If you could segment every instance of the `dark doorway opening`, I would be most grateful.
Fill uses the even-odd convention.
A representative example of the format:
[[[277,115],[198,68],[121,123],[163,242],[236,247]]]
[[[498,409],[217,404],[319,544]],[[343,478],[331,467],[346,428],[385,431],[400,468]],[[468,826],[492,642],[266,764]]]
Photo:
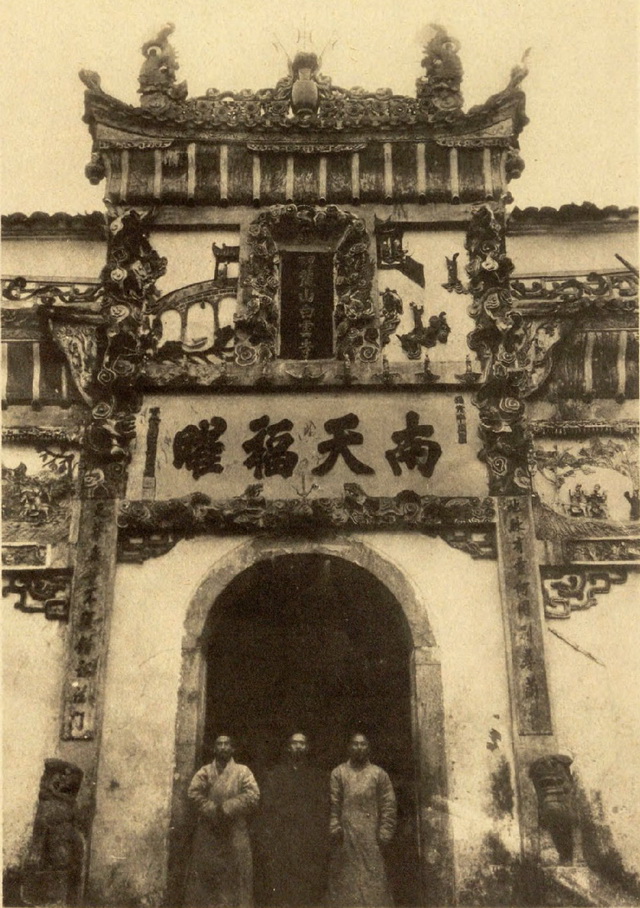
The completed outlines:
[[[215,735],[226,730],[237,739],[237,760],[250,766],[258,780],[281,759],[283,744],[293,731],[305,731],[311,738],[313,763],[328,771],[346,759],[346,739],[353,730],[361,730],[371,738],[371,760],[384,768],[392,779],[398,802],[398,830],[388,854],[388,869],[396,905],[420,904],[415,767],[412,728],[410,656],[412,648],[410,633],[402,608],[386,587],[367,570],[337,557],[307,554],[281,556],[257,563],[234,579],[218,599],[207,628],[207,675],[205,717],[200,765],[211,760]],[[257,901],[260,905],[260,868],[256,866]]]

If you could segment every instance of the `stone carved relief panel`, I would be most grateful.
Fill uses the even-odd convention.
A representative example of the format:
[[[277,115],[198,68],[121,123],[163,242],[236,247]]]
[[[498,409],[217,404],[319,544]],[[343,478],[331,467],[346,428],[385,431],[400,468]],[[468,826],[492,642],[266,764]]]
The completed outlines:
[[[560,515],[576,520],[588,518],[594,521],[593,536],[604,535],[597,532],[597,521],[604,521],[625,523],[639,519],[637,503],[639,482],[637,437],[592,436],[578,440],[568,438],[536,439],[533,450],[534,466],[534,488],[542,503]]]
[[[2,472],[2,505],[3,535],[6,551],[3,555],[3,563],[9,565],[28,557],[28,553],[23,546],[40,547],[68,541],[71,523],[73,498],[77,495],[77,453],[63,445],[41,446],[39,458],[34,450],[5,448]],[[43,555],[33,550],[32,564],[44,564]],[[21,544],[18,552],[17,542]]]

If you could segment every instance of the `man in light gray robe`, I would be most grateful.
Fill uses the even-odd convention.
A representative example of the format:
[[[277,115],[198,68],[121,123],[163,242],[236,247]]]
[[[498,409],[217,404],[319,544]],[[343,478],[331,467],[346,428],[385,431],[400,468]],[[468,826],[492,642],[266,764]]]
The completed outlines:
[[[334,845],[329,874],[328,903],[335,908],[354,908],[361,905],[370,908],[384,908],[393,904],[388,884],[382,848],[391,841],[396,828],[396,798],[387,772],[369,762],[369,743],[365,735],[356,734],[351,737],[349,749],[350,759],[333,770],[330,781],[331,813],[330,832]]]
[[[246,818],[256,807],[259,801],[259,790],[251,771],[244,765],[236,764],[233,758],[233,742],[228,736],[222,735],[215,740],[213,762],[203,767],[195,774],[188,788],[188,797],[197,806],[198,820],[187,877],[184,905],[188,908],[249,908],[253,905],[253,862]]]

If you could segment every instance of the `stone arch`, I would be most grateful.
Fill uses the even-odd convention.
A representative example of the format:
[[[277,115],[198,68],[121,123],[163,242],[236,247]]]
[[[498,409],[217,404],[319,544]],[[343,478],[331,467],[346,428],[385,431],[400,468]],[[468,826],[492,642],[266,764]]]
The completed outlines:
[[[189,844],[186,790],[194,770],[204,722],[205,653],[211,614],[221,593],[237,576],[258,563],[286,555],[306,554],[325,555],[349,562],[367,571],[389,590],[402,609],[411,639],[412,727],[417,789],[419,842],[422,881],[425,903],[442,905],[452,902],[453,860],[452,843],[445,804],[448,793],[444,730],[444,716],[440,659],[426,609],[412,583],[395,564],[364,543],[344,536],[329,541],[252,539],[241,545],[211,567],[192,598],[185,621],[182,648],[182,665],[176,717],[175,761],[171,806],[167,904],[179,905],[183,871],[186,866]]]

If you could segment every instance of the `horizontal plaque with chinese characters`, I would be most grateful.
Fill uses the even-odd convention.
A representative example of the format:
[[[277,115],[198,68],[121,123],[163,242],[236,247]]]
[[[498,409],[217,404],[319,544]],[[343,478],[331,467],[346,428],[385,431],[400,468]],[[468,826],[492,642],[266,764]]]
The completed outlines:
[[[483,496],[487,494],[486,470],[478,458],[477,410],[471,403],[471,394],[391,392],[366,394],[347,392],[294,394],[225,394],[146,397],[139,418],[136,450],[131,468],[127,496],[132,499],[148,497],[152,488],[155,499],[178,498],[198,490],[216,500],[242,494],[248,485],[261,483],[265,498],[274,499],[341,495],[345,483],[358,483],[369,496],[393,496],[406,489],[422,494],[449,496]]]

